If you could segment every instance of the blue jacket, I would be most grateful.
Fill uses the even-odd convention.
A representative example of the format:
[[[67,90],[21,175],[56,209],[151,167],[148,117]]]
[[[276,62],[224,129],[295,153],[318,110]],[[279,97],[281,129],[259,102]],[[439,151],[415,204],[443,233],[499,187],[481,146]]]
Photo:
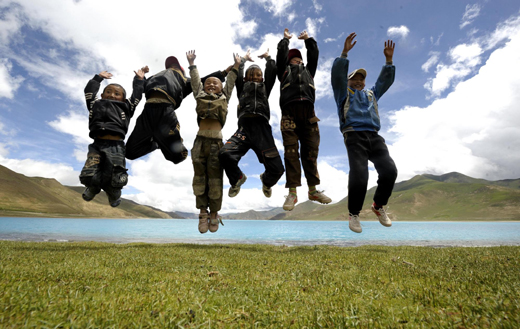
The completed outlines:
[[[340,129],[342,133],[350,131],[380,131],[380,121],[377,103],[379,99],[389,88],[393,84],[395,76],[395,66],[391,64],[384,65],[378,78],[375,85],[371,89],[359,91],[348,87],[348,79],[349,59],[342,57],[337,57],[332,66],[331,77],[331,81],[339,119]]]

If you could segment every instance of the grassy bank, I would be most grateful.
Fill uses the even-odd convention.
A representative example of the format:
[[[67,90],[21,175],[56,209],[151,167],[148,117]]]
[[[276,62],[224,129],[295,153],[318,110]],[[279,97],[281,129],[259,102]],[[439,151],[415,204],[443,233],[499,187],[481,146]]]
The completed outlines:
[[[516,328],[520,326],[520,247],[460,248],[396,247],[367,246],[352,248],[327,247],[284,247],[257,245],[126,244],[122,245],[95,243],[40,243],[0,241],[0,328],[38,327],[121,327],[182,327],[186,328],[257,327],[383,327],[468,328],[495,327]]]

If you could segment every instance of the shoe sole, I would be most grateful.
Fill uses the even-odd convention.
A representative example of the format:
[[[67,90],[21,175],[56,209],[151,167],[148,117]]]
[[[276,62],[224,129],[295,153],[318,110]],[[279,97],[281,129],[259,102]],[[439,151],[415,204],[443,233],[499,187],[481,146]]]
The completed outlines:
[[[349,223],[349,229],[354,232],[357,233],[362,233],[362,230],[361,227],[359,231],[355,230],[350,226],[350,221]]]
[[[392,225],[392,223],[390,219],[390,223],[386,223],[380,220],[379,217],[376,212],[374,208],[372,208],[373,213],[377,215],[375,216],[377,216],[380,223],[382,225],[386,227],[391,227]]]
[[[319,203],[322,204],[328,204],[332,202],[332,200],[328,202],[323,202],[318,200],[312,199],[309,198],[310,201],[314,201]]]

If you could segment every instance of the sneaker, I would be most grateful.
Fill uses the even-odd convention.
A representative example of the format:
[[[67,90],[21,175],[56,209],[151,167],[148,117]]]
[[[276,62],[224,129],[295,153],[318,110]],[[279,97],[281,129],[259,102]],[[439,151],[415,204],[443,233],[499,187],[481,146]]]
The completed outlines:
[[[241,185],[242,185],[246,182],[247,178],[248,177],[244,174],[246,173],[242,173],[242,176],[238,181],[235,186],[231,186],[229,189],[228,196],[232,198],[233,197],[235,197],[239,193]]]
[[[374,203],[371,208],[378,218],[381,224],[386,227],[391,227],[392,225],[392,223],[387,213],[384,208],[384,207],[379,208],[381,209],[376,209],[375,207],[375,203]]]
[[[297,197],[297,195],[290,192],[288,196],[286,196],[286,199],[283,205],[283,209],[286,211],[290,211],[294,209],[294,207],[298,200]]]
[[[359,215],[355,215],[349,214],[349,229],[356,233],[361,233],[362,231],[361,225],[359,219]]]
[[[322,204],[327,204],[331,202],[332,201],[331,198],[330,198],[323,193],[325,191],[320,191],[316,190],[312,192],[309,191],[308,196],[309,200],[314,201],[316,201]]]
[[[82,195],[82,197],[85,201],[89,202],[90,201],[94,198],[96,194],[94,193],[87,187],[84,191]]]
[[[207,213],[200,213],[199,216],[199,221],[198,228],[200,233],[203,234],[207,232],[209,228],[209,214]]]
[[[263,185],[262,187],[262,191],[265,196],[265,197],[270,198],[272,194],[272,190],[271,188],[266,186],[263,182],[263,174],[264,176],[263,172],[260,176],[260,180],[261,180]]]
[[[120,205],[121,201],[121,190],[117,190],[113,193],[115,194],[109,193],[107,193],[108,199],[110,206],[115,208],[116,207]]]
[[[223,227],[224,225],[222,221],[222,217],[217,214],[216,218],[214,219],[209,218],[209,231],[213,233],[214,233],[218,230],[219,226],[219,222]]]

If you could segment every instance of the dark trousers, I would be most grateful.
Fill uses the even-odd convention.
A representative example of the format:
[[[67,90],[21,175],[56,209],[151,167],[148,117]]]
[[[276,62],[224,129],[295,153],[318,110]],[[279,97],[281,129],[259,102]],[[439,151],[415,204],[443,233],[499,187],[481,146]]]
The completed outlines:
[[[239,128],[231,138],[226,143],[219,153],[219,159],[221,164],[225,171],[231,185],[236,185],[242,173],[238,165],[241,158],[251,149],[255,152],[260,163],[264,164],[265,170],[263,177],[263,182],[267,187],[271,187],[275,185],[284,173],[284,169],[280,155],[275,145],[271,127],[267,121],[261,117],[242,118],[239,123]]]
[[[125,146],[123,141],[116,141],[99,139],[95,139],[93,143],[88,146],[88,150],[87,159],[79,177],[81,183],[87,187],[94,194],[98,194],[102,188],[107,193],[109,200],[114,201],[120,197],[122,187],[126,185],[128,178],[125,160]]]
[[[205,209],[209,208],[212,213],[218,212],[221,208],[223,188],[223,171],[219,162],[218,157],[219,151],[222,147],[222,140],[219,139],[197,136],[191,151],[191,155],[194,171],[194,175],[192,187],[196,198],[196,209]]]
[[[180,126],[175,113],[175,109],[173,105],[165,103],[147,103],[144,108],[143,111],[136,121],[136,125],[129,138],[126,146],[127,150],[126,155],[128,159],[133,160],[143,156],[158,148],[160,148],[165,158],[170,161],[176,164],[181,162],[186,159],[188,152],[183,144],[180,134]]]
[[[319,149],[320,137],[318,123],[319,119],[315,116],[313,103],[305,101],[298,101],[287,104],[282,110],[281,129],[284,147],[284,156],[286,172],[286,188],[292,188],[301,186],[301,167],[303,167],[308,186],[320,185],[320,179],[317,167],[317,160]],[[300,165],[300,155],[298,142],[300,143],[301,161]]]
[[[348,155],[350,169],[348,187],[348,204],[349,212],[354,215],[358,215],[362,209],[366,193],[369,175],[368,166],[368,161],[372,162],[378,174],[377,186],[373,200],[378,205],[382,206],[387,204],[392,192],[397,175],[397,169],[395,164],[389,154],[384,138],[380,136],[377,132],[367,131],[355,131],[344,133],[344,139]]]

